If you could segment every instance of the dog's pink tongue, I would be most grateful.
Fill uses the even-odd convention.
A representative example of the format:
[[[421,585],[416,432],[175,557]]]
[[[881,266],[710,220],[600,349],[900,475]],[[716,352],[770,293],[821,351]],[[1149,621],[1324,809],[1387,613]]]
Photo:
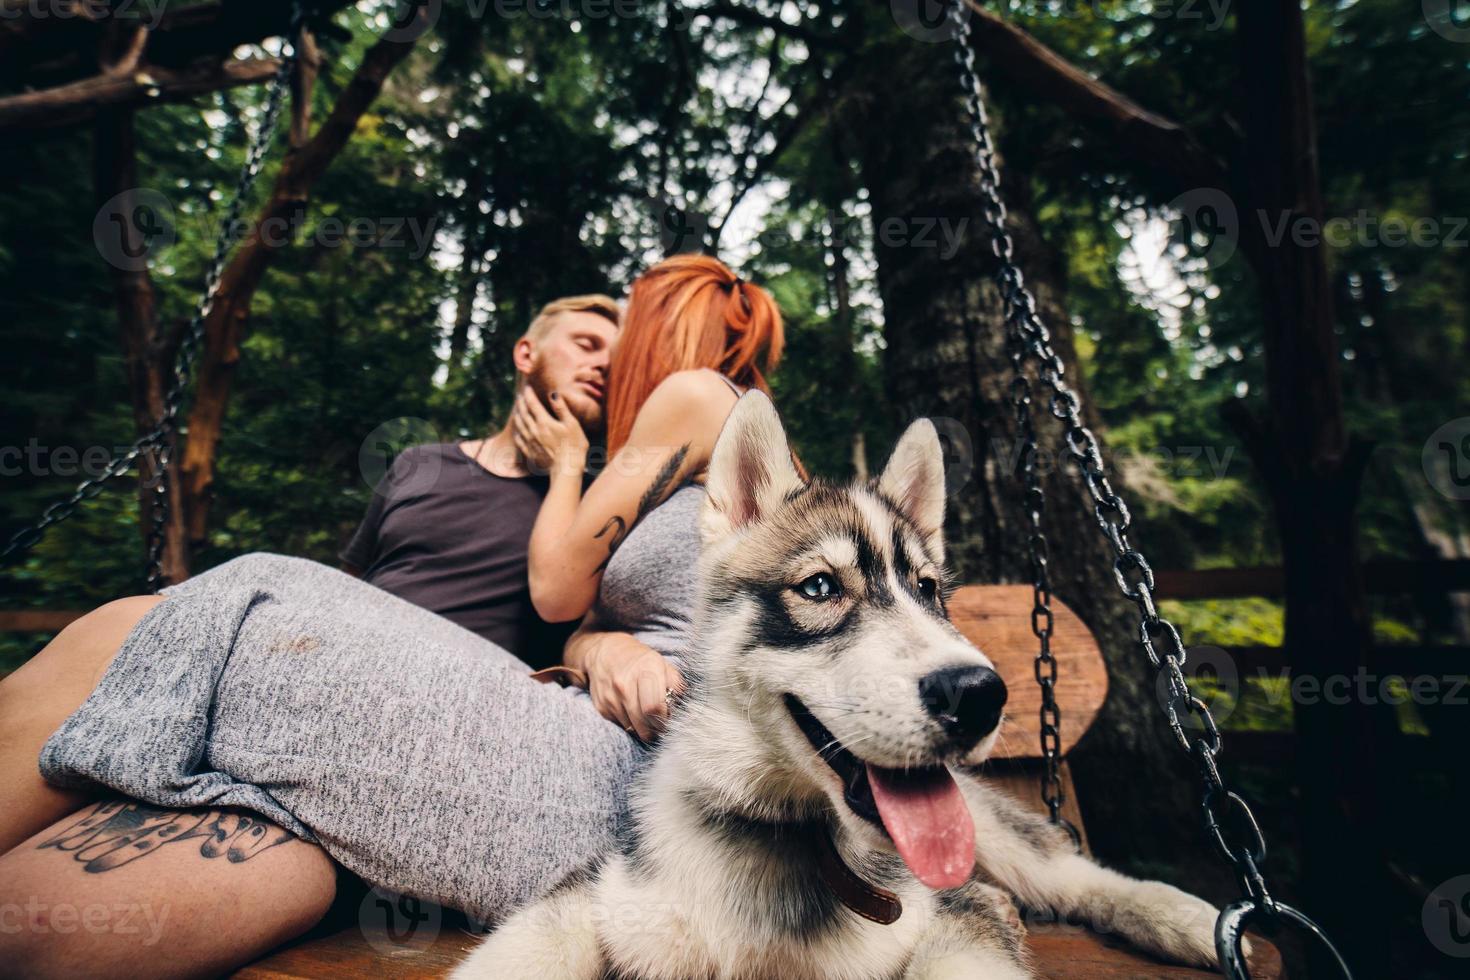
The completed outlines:
[[[968,880],[975,862],[975,847],[973,819],[951,774],[942,766],[917,771],[886,769],[867,764],[867,773],[874,800],[884,825],[892,838],[901,857],[922,883],[935,890],[956,887]]]

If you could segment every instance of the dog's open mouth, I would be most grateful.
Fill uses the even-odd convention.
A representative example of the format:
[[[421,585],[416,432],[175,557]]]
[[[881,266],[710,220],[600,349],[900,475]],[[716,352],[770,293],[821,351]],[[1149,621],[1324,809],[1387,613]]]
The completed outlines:
[[[910,769],[889,769],[865,762],[848,750],[794,695],[785,694],[785,702],[796,723],[821,758],[837,774],[844,787],[844,801],[855,814],[881,827],[891,838],[901,857],[920,881],[934,889],[955,888],[969,878],[975,859],[973,818],[951,773],[942,765]]]

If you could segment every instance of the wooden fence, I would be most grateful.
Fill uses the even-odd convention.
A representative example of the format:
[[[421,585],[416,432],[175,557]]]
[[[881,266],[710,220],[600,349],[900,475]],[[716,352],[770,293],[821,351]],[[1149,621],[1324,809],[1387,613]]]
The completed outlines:
[[[1282,568],[1272,566],[1198,570],[1178,570],[1157,572],[1155,596],[1161,599],[1190,600],[1261,597],[1278,599],[1284,594]],[[1444,560],[1440,561],[1393,561],[1371,562],[1364,565],[1365,586],[1369,595],[1430,595],[1470,591],[1470,560]],[[1448,668],[1470,666],[1470,647],[1453,645],[1378,645],[1370,652],[1370,661],[1389,672],[1409,677],[1443,673]],[[1290,666],[1284,648],[1264,646],[1224,648],[1242,673],[1263,669],[1277,671]]]

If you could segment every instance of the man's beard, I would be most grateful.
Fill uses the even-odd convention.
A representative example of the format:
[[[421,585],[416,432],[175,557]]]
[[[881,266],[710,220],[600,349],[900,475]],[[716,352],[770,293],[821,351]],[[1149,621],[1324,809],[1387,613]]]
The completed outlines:
[[[567,405],[588,436],[594,436],[602,434],[605,424],[605,416],[604,407],[602,403],[582,393],[582,397],[575,400],[568,400]],[[545,407],[550,407],[550,393],[555,389],[543,365],[538,361],[527,376],[527,384]]]

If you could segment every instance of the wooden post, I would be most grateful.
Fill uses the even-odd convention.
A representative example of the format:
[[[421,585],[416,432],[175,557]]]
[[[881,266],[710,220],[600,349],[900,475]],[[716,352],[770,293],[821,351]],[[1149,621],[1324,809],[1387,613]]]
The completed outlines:
[[[186,530],[191,541],[201,541],[205,535],[219,441],[243,342],[248,335],[252,301],[274,256],[288,236],[284,234],[307,201],[312,189],[351,139],[361,119],[379,95],[389,75],[411,53],[415,42],[385,39],[370,48],[331,111],[311,139],[305,139],[309,97],[298,92],[292,127],[293,144],[284,160],[269,199],[223,273],[215,307],[208,319],[199,368],[198,390],[188,421],[188,437],[184,449],[181,484],[187,511]],[[315,58],[314,44],[302,49],[306,61]],[[428,17],[422,7],[417,16]],[[315,78],[314,66],[308,77]]]
[[[1324,221],[1302,14],[1298,0],[1244,0],[1237,8],[1245,135],[1242,165],[1235,189],[1240,211],[1241,243],[1256,272],[1261,292],[1269,416],[1258,420],[1236,403],[1227,414],[1261,472],[1273,503],[1281,536],[1286,614],[1285,643],[1295,677],[1352,676],[1367,665],[1370,632],[1356,528],[1356,502],[1370,447],[1346,434],[1331,286],[1320,234]],[[1375,771],[1369,706],[1350,694],[1339,704],[1319,696],[1296,704],[1305,904],[1343,948],[1359,976],[1387,976],[1380,925],[1385,890],[1372,775]],[[1298,227],[1318,234],[1299,238],[1292,233]]]
[[[156,294],[146,264],[126,268],[115,262],[108,262],[136,432],[140,435],[150,430],[162,415],[174,348],[173,338],[166,337],[158,322]],[[94,129],[94,185],[97,204],[126,219],[117,226],[124,255],[141,255],[145,246],[140,228],[130,218],[135,209],[129,202],[139,191],[133,109],[126,107],[112,107],[99,110]],[[166,525],[162,569],[166,581],[177,582],[188,576],[189,556],[181,507],[173,506]],[[153,488],[159,478],[155,458],[147,454],[139,462],[140,525],[146,542],[156,497]],[[177,503],[177,462],[173,467],[173,501]]]

